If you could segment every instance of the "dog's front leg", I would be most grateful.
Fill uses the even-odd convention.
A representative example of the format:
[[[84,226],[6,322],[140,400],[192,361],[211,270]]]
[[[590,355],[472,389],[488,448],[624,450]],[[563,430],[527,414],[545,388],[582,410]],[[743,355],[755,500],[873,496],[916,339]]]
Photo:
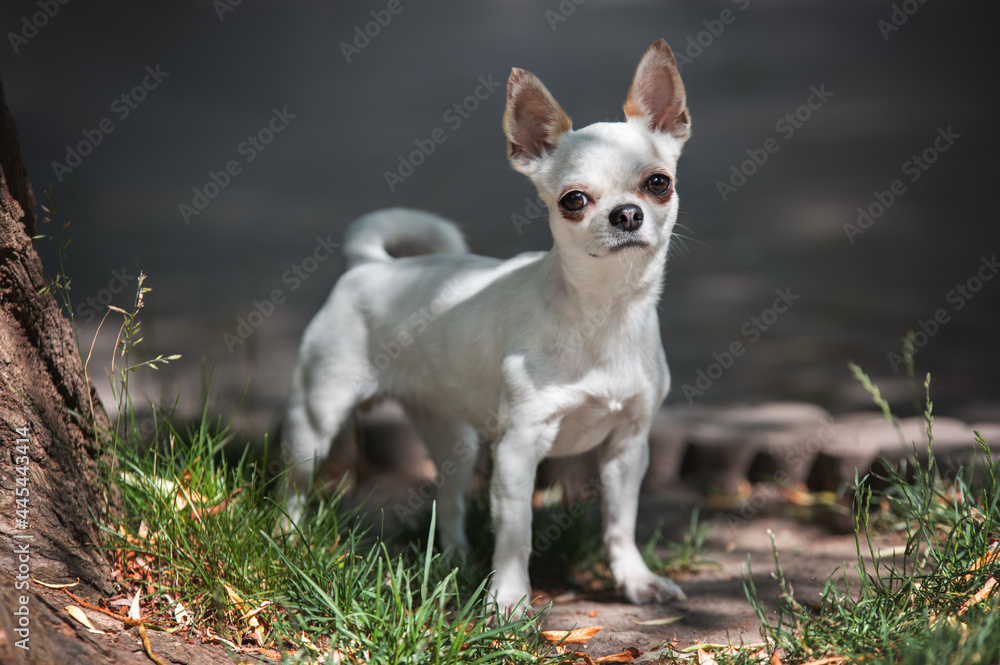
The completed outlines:
[[[630,602],[638,604],[652,601],[687,600],[683,592],[671,579],[654,574],[645,563],[635,541],[639,489],[648,465],[648,428],[630,428],[625,432],[615,432],[604,445],[601,458],[602,508],[604,523],[604,539],[614,580]]]
[[[532,545],[531,523],[532,519],[532,498],[537,467],[556,432],[543,428],[509,429],[494,447],[493,454],[494,463],[490,488],[491,510],[495,536],[495,546],[493,560],[494,577],[490,589],[490,595],[502,616],[508,615],[515,611],[522,613],[529,611],[530,584],[528,566]]]

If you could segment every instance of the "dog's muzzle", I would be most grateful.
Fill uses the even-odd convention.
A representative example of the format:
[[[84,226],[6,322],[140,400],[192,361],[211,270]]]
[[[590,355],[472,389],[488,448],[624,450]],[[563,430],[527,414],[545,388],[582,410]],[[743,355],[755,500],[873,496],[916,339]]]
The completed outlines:
[[[610,224],[621,231],[629,232],[633,232],[637,230],[641,227],[643,220],[643,212],[641,208],[634,204],[625,204],[617,207],[612,210],[609,215]]]

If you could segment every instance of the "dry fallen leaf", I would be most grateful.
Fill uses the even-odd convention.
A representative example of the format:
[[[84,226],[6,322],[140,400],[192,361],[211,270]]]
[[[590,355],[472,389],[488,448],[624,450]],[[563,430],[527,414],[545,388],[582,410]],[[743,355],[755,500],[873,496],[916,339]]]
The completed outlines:
[[[137,621],[141,619],[141,613],[139,603],[140,595],[138,591],[136,591],[135,595],[130,605],[127,615],[129,618]]]
[[[636,647],[631,647],[618,653],[598,658],[593,662],[597,663],[630,663],[643,654]]]
[[[223,581],[222,585],[225,590],[229,600],[240,612],[245,613],[249,611],[250,609],[243,598],[229,585]]]
[[[96,629],[82,609],[74,605],[69,605],[64,607],[70,616],[83,625],[92,633],[103,634],[107,634],[106,632]]]
[[[713,656],[699,647],[696,652],[697,656],[697,661],[698,665],[718,665],[716,661]]]
[[[321,651],[319,647],[313,643],[306,633],[304,631],[299,634],[298,638],[301,643],[307,648],[317,653]]]
[[[993,588],[996,584],[996,578],[990,577],[987,581],[982,589],[981,589],[962,605],[957,613],[958,617],[962,615],[973,605],[983,601],[988,597]]]
[[[573,603],[581,600],[581,595],[573,591],[569,591],[558,595],[553,595],[541,590],[533,589],[531,592],[531,606],[540,607],[550,604],[564,604]]]
[[[272,601],[264,601],[260,606],[256,608],[251,610],[242,616],[241,615],[240,620],[246,620],[252,618],[272,604]]]
[[[73,583],[53,584],[43,582],[32,576],[32,581],[42,586],[52,589],[63,589],[72,588],[80,584],[79,580]]]
[[[212,641],[224,644],[236,652],[240,652],[239,646],[233,642],[224,638],[213,632],[211,628],[205,628],[205,637],[202,641]]]
[[[139,623],[137,627],[137,631],[140,637],[144,651],[149,658],[151,660],[158,665],[168,665],[163,661],[154,653],[146,631],[145,625],[143,623]]]
[[[172,608],[175,622],[179,625],[190,625],[193,621],[192,617],[187,609],[179,600],[175,601],[170,594],[163,594],[163,600],[167,603],[168,607]]]
[[[552,643],[571,644],[584,644],[595,635],[603,629],[603,626],[592,626],[568,631],[560,630],[540,631],[540,634],[548,641]]]
[[[244,640],[251,640],[261,647],[265,644],[265,636],[269,626],[263,616],[257,616],[265,609],[272,604],[271,601],[264,601],[260,606],[247,612],[239,619],[240,621],[247,620],[249,627],[244,636]]]
[[[236,495],[240,493],[244,488],[238,486],[230,495],[220,502],[215,505],[195,508],[192,509],[192,518],[197,519],[217,514],[226,508]]]
[[[971,571],[976,571],[984,566],[992,563],[1000,557],[1000,542],[994,541],[990,546],[986,554],[979,558],[972,566]],[[972,573],[965,575],[965,579],[967,580],[972,578]]]
[[[633,620],[633,623],[637,625],[650,626],[657,626],[668,625],[683,620],[684,616],[680,615],[678,616],[667,617],[643,621]]]

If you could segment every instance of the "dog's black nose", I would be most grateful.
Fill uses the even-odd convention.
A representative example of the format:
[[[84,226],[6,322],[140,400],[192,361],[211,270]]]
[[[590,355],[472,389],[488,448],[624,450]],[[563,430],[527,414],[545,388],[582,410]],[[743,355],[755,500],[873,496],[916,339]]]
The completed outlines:
[[[623,231],[634,231],[641,227],[643,218],[643,214],[642,210],[639,206],[632,204],[618,206],[611,211],[609,215],[609,220],[611,225]]]

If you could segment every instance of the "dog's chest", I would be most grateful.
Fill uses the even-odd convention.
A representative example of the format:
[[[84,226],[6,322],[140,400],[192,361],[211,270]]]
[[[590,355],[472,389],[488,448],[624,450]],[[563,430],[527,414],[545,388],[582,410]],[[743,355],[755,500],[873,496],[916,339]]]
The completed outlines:
[[[634,374],[626,375],[619,373],[594,373],[576,385],[563,386],[562,394],[552,401],[560,406],[553,416],[559,420],[559,430],[549,453],[550,457],[577,454],[599,445],[613,432],[631,432],[641,429],[646,419],[653,390],[646,377]]]
[[[559,431],[548,454],[550,456],[561,456],[582,453],[602,443],[614,429],[623,427],[632,428],[642,418],[636,412],[635,398],[629,400],[607,399],[591,396],[578,406],[570,409],[561,414]]]
[[[532,353],[505,358],[503,372],[510,401],[518,418],[528,422],[545,423],[557,426],[557,433],[545,453],[548,457],[578,454],[597,446],[610,436],[634,436],[646,427],[653,411],[662,399],[667,368],[662,356],[662,346],[638,345],[629,352],[599,359],[591,358],[580,352],[556,355],[544,353]]]

